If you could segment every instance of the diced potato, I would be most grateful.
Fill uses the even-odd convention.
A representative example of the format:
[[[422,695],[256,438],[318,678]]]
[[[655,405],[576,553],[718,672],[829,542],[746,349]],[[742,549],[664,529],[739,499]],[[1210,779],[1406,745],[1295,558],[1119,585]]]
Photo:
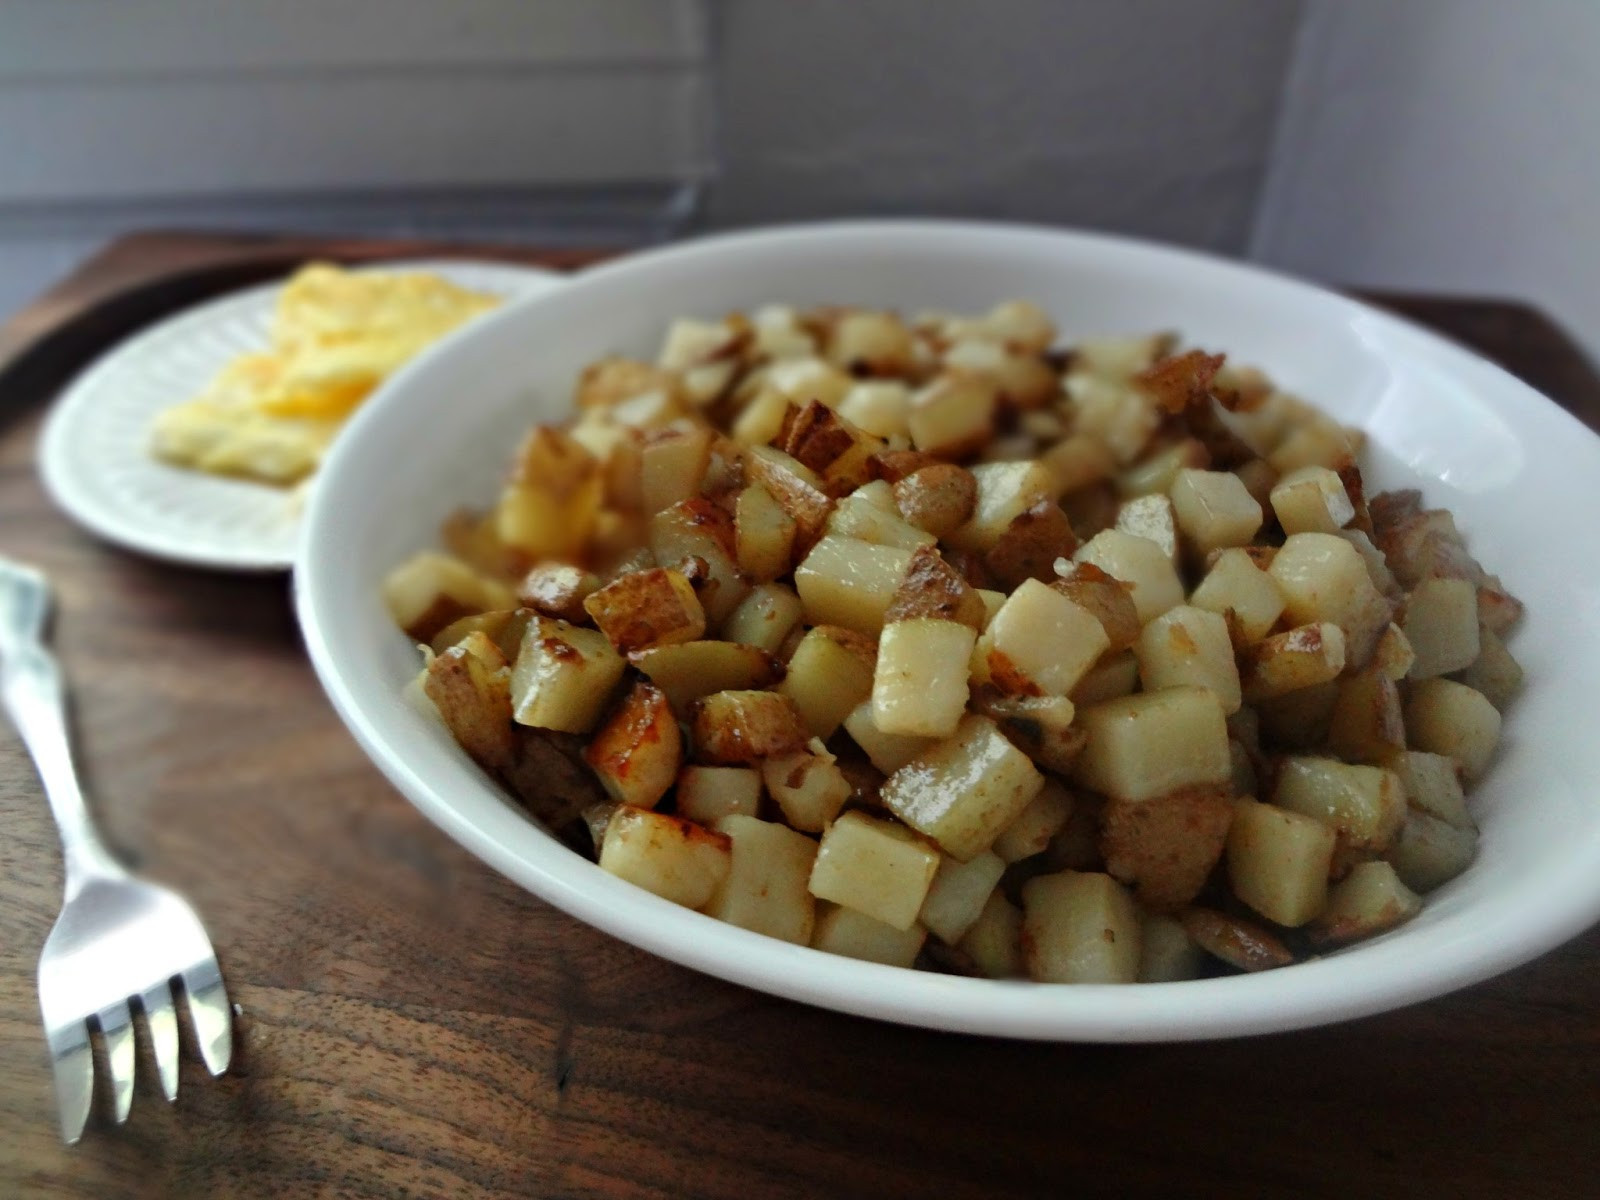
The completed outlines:
[[[1137,980],[1141,953],[1141,921],[1137,906],[1124,888],[1107,874],[1070,872],[1036,877],[1024,885],[1022,942],[1026,971],[1036,981],[1060,983],[1131,983]]]
[[[676,782],[675,801],[678,814],[700,824],[714,827],[722,818],[737,815],[756,817],[762,790],[761,774],[753,768],[690,765],[682,768]]]
[[[1093,563],[1081,563],[1071,566],[1065,575],[1050,583],[1054,589],[1063,593],[1098,619],[1107,635],[1110,651],[1115,652],[1129,647],[1137,640],[1141,627],[1139,615],[1133,601],[1131,585],[1114,578]]]
[[[909,434],[916,449],[950,458],[964,457],[982,448],[994,435],[994,420],[998,397],[994,384],[985,379],[971,374],[948,373],[913,395],[908,420]]]
[[[954,735],[927,748],[891,774],[880,789],[883,804],[910,827],[935,840],[946,853],[964,862],[989,847],[998,835],[1020,815],[1045,783],[1027,756],[1015,747],[991,719],[974,714],[964,717]]]
[[[518,586],[517,601],[545,616],[580,622],[587,616],[582,603],[603,585],[600,577],[572,564],[549,562],[531,567]]]
[[[1114,528],[1154,541],[1175,564],[1178,560],[1179,546],[1177,521],[1172,501],[1164,494],[1154,493],[1123,501],[1118,510]]]
[[[736,502],[735,521],[736,558],[739,570],[752,579],[763,583],[789,573],[797,526],[794,520],[761,484],[753,484],[741,491]]]
[[[1333,709],[1338,700],[1338,687],[1336,679],[1287,692],[1258,702],[1255,709],[1263,738],[1277,747],[1308,750],[1322,747],[1327,741]]]
[[[1361,556],[1350,543],[1334,535],[1322,533],[1299,533],[1291,535],[1274,557],[1268,569],[1285,597],[1287,619],[1296,626],[1329,621],[1343,629],[1349,661],[1358,666],[1365,665],[1390,620],[1390,606],[1374,587]]]
[[[774,363],[767,374],[767,382],[792,402],[800,406],[814,400],[832,408],[836,407],[854,384],[852,377],[831,364],[816,358],[796,358]]]
[[[1279,477],[1279,473],[1263,459],[1256,458],[1246,462],[1235,468],[1234,472],[1250,495],[1264,511],[1270,506],[1270,492]]]
[[[1186,931],[1203,951],[1242,971],[1252,972],[1290,965],[1295,958],[1280,938],[1262,926],[1233,915],[1198,906],[1192,906],[1181,913],[1178,918]]]
[[[585,610],[615,647],[623,653],[664,645],[699,640],[706,630],[706,614],[688,579],[678,571],[664,567],[627,573],[590,595],[582,604]]]
[[[383,586],[383,599],[393,619],[413,640],[425,642],[462,617],[486,611],[512,608],[511,594],[504,585],[484,577],[460,560],[432,552],[421,552],[408,559],[386,576]]]
[[[1072,810],[1072,797],[1064,787],[1054,780],[1047,778],[1040,790],[1026,808],[1001,832],[992,845],[992,853],[1008,864],[1043,853],[1057,833],[1066,825]]]
[[[896,512],[888,511],[866,499],[852,495],[840,500],[835,506],[826,525],[827,535],[856,539],[879,545],[896,546],[910,550],[934,546],[935,536],[900,519]]]
[[[1071,694],[1072,701],[1079,706],[1090,706],[1131,694],[1139,684],[1139,661],[1132,649],[1105,655],[1083,678]]]
[[[1165,494],[1170,492],[1177,479],[1179,472],[1186,469],[1203,469],[1210,463],[1210,454],[1197,439],[1187,438],[1164,448],[1154,451],[1117,474],[1114,481],[1117,493],[1124,497],[1134,497],[1156,493]]]
[[[975,553],[985,553],[997,543],[1016,518],[1038,503],[1056,499],[1055,477],[1041,463],[1031,462],[980,463],[969,468],[976,487],[976,497],[971,519],[946,535],[943,539],[953,548]]]
[[[1109,575],[1131,586],[1133,602],[1142,625],[1184,601],[1184,590],[1173,564],[1156,543],[1120,530],[1104,530],[1075,552],[1074,562],[1091,563]]]
[[[795,523],[794,554],[801,554],[810,549],[822,535],[834,503],[823,489],[821,479],[809,468],[786,453],[768,446],[753,446],[746,452],[745,467],[749,482],[762,486]]]
[[[910,524],[937,537],[945,536],[961,526],[973,516],[977,500],[977,484],[971,472],[955,464],[935,463],[913,472],[893,485],[893,497],[898,510]]]
[[[1328,748],[1347,761],[1381,765],[1397,752],[1404,751],[1406,737],[1400,698],[1396,684],[1376,666],[1369,667],[1338,682],[1339,691],[1331,714],[1328,735]]]
[[[1526,608],[1518,599],[1506,592],[1497,577],[1490,576],[1488,582],[1480,584],[1478,594],[1480,620],[1484,628],[1502,638],[1519,622]]]
[[[841,494],[869,481],[871,457],[884,448],[884,442],[866,433],[820,402],[812,400],[787,412],[778,440],[783,451],[814,472],[824,491],[833,495]]]
[[[650,520],[648,530],[649,547],[658,564],[687,574],[684,564],[696,558],[704,561],[703,577],[697,591],[706,616],[713,625],[722,623],[749,591],[749,584],[739,572],[735,557],[735,536],[732,518],[713,502],[696,496],[657,513]]]
[[[817,919],[811,945],[816,949],[859,960],[906,968],[913,965],[926,939],[927,932],[921,925],[913,924],[903,930],[848,907],[838,906],[826,911]]]
[[[1246,545],[1254,538],[1262,523],[1262,510],[1238,476],[1231,473],[1184,468],[1178,471],[1171,487],[1170,495],[1178,526],[1197,554],[1202,557],[1218,549]]]
[[[1473,664],[1455,675],[1456,679],[1484,695],[1499,710],[1503,711],[1521,688],[1523,673],[1520,665],[1493,631],[1486,627],[1480,630],[1480,652]]]
[[[1199,974],[1204,955],[1179,921],[1165,914],[1146,913],[1142,915],[1140,960],[1137,979],[1141,983],[1173,982],[1195,978]]]
[[[944,855],[924,901],[919,918],[921,924],[949,945],[957,945],[978,921],[1005,870],[1005,863],[992,853],[985,852],[964,863]]]
[[[1476,661],[1481,651],[1476,586],[1464,579],[1434,578],[1421,581],[1407,598],[1401,626],[1415,656],[1409,678],[1424,679],[1463,670]]]
[[[1106,445],[1120,465],[1126,466],[1139,458],[1160,424],[1160,414],[1152,399],[1126,381],[1114,380],[1072,369],[1064,379],[1063,385],[1070,402],[1074,427],[1080,432],[1094,436]]]
[[[997,889],[991,893],[978,918],[959,942],[959,948],[966,953],[981,974],[990,978],[1016,978],[1024,973],[1022,950],[1022,913]]]
[[[1054,565],[1076,550],[1078,541],[1068,517],[1059,505],[1050,501],[1041,501],[1017,517],[984,556],[984,564],[997,583],[1004,588],[1015,588],[1028,579],[1050,582],[1056,579]]]
[[[768,305],[753,312],[750,317],[753,329],[753,347],[758,357],[770,359],[815,358],[817,347],[814,339],[801,324],[795,309],[780,305]]]
[[[599,865],[604,870],[675,903],[695,909],[705,906],[728,874],[730,866],[730,840],[726,835],[703,828],[683,818],[620,805],[610,820],[600,846]]]
[[[1235,895],[1248,906],[1275,923],[1292,928],[1306,924],[1318,916],[1326,906],[1329,869],[1336,841],[1335,830],[1317,819],[1250,800],[1238,801],[1228,836],[1226,854],[1229,881]]]
[[[1240,676],[1244,701],[1254,704],[1332,681],[1344,670],[1346,662],[1345,634],[1337,624],[1324,622],[1305,625],[1264,639],[1246,647],[1240,657]]]
[[[1080,710],[1078,719],[1089,739],[1073,767],[1073,778],[1083,785],[1109,796],[1130,800],[1147,800],[1193,786],[1226,784],[1232,772],[1225,715],[1217,696],[1207,689],[1185,686],[1124,697]]]
[[[906,572],[912,553],[899,547],[879,546],[853,539],[828,536],[819,541],[795,571],[795,585],[805,608],[806,620],[813,625],[836,625],[875,637],[881,631],[884,616]]]
[[[913,760],[935,743],[935,739],[887,733],[878,728],[874,720],[873,707],[869,698],[846,715],[843,724],[850,736],[867,755],[873,766],[887,775],[892,773]]]
[[[1389,678],[1397,682],[1408,675],[1415,660],[1415,655],[1403,631],[1392,622],[1380,636],[1373,658],[1373,664]]]
[[[1355,848],[1382,851],[1393,840],[1406,816],[1406,795],[1400,779],[1393,772],[1373,766],[1343,763],[1332,759],[1309,756],[1284,757],[1279,766],[1272,802],[1278,807],[1320,820],[1341,835],[1343,843]]]
[[[474,632],[460,644],[450,647],[432,658],[422,673],[422,691],[432,710],[464,750],[479,764],[492,771],[508,768],[516,751],[508,673],[503,655],[482,632]]]
[[[652,436],[641,449],[641,497],[645,512],[654,513],[699,494],[710,460],[713,431],[706,426],[685,430],[670,430]]]
[[[817,753],[809,748],[771,756],[762,765],[762,779],[788,824],[798,831],[819,834],[836,818],[851,795],[851,786],[830,755]]]
[[[885,615],[886,624],[912,620],[929,619],[955,622],[976,630],[987,623],[987,614],[983,600],[950,563],[946,562],[939,552],[929,547],[920,547],[913,551],[904,575]]]
[[[1405,706],[1405,723],[1412,747],[1453,757],[1468,780],[1476,779],[1483,773],[1492,757],[1500,734],[1501,716],[1485,696],[1464,684],[1444,679],[1424,679],[1413,684]]]
[[[1390,757],[1385,764],[1401,779],[1409,807],[1423,811],[1458,828],[1469,829],[1475,828],[1466,806],[1465,795],[1455,760],[1446,756],[1420,751],[1400,750]]]
[[[997,722],[1010,741],[1039,765],[1063,773],[1069,771],[1086,741],[1085,733],[1073,724],[1077,706],[1071,698],[1056,696],[1006,696],[985,687],[974,698],[975,708]]]
[[[568,433],[542,425],[532,431],[518,450],[511,477],[501,496],[496,512],[496,531],[500,541],[534,559],[571,559],[580,552],[597,515],[606,485],[596,459]]]
[[[682,741],[678,724],[664,693],[652,684],[643,681],[637,682],[596,732],[583,755],[608,795],[622,805],[652,810],[675,782],[682,759]]]
[[[771,386],[757,390],[731,424],[730,433],[734,441],[745,446],[759,446],[768,444],[779,435],[786,415],[791,405],[791,399],[783,392]]]
[[[740,333],[729,321],[707,322],[689,319],[677,319],[669,328],[657,361],[658,366],[667,371],[682,371],[733,354],[742,338]]]
[[[876,646],[872,641],[853,631],[825,625],[819,625],[806,633],[796,647],[779,690],[793,699],[811,735],[828,739],[854,708],[870,698],[873,687]]]
[[[1272,576],[1258,567],[1247,552],[1240,549],[1225,549],[1188,600],[1192,606],[1222,615],[1232,613],[1231,623],[1241,645],[1258,641],[1268,635],[1284,610],[1286,601]]]
[[[1101,851],[1108,874],[1135,888],[1138,899],[1148,908],[1160,911],[1175,910],[1191,902],[1201,890],[1221,856],[1233,814],[1233,804],[1227,784],[1185,788],[1164,796],[1134,801],[1112,799],[1107,801],[1101,819]]]
[[[1349,432],[1328,421],[1324,420],[1296,428],[1267,455],[1267,461],[1283,475],[1306,465],[1319,465],[1336,470],[1353,460],[1354,452]]]
[[[713,692],[752,690],[769,685],[782,671],[772,655],[755,647],[723,641],[696,641],[656,647],[633,654],[628,661],[665,692],[674,708],[680,715],[686,714],[694,701]]]
[[[1336,535],[1348,542],[1356,549],[1368,571],[1369,577],[1379,593],[1387,597],[1397,597],[1401,590],[1382,553],[1363,530],[1352,528],[1336,530]]]
[[[857,310],[845,313],[832,328],[828,343],[828,359],[845,372],[892,376],[906,374],[912,367],[912,336],[899,317],[889,313]]]
[[[970,626],[947,620],[914,619],[893,622],[885,627],[879,643],[872,696],[874,723],[885,733],[942,738],[954,732],[968,701],[967,669],[977,635]]]
[[[1067,695],[1110,646],[1105,630],[1095,616],[1060,591],[1036,580],[1026,580],[1011,594],[977,642],[974,660],[978,667],[978,682],[991,682],[1005,693]]]
[[[586,367],[580,376],[575,398],[577,406],[605,408],[645,393],[667,391],[672,387],[671,373],[656,366],[633,360],[614,357],[600,360]]]
[[[1270,502],[1281,526],[1286,534],[1309,532],[1335,533],[1354,519],[1355,509],[1338,474],[1324,466],[1308,465],[1292,470],[1280,477],[1270,494]]]
[[[1146,624],[1136,645],[1140,677],[1146,692],[1188,684],[1210,689],[1221,702],[1225,713],[1237,712],[1242,702],[1239,676],[1226,622],[1216,613],[1181,604]]]
[[[1006,593],[991,589],[978,588],[974,590],[984,607],[984,614],[981,624],[981,629],[986,629],[1007,599]]]
[[[662,429],[685,416],[686,411],[677,388],[673,387],[644,392],[618,402],[609,409],[608,416],[612,421],[639,431]]]
[[[1404,922],[1415,916],[1421,909],[1422,900],[1401,881],[1391,864],[1381,861],[1357,863],[1342,881],[1329,890],[1325,908],[1315,922],[1312,932],[1316,941],[1327,944],[1340,944],[1368,938]]]
[[[749,930],[801,945],[809,944],[814,928],[814,900],[807,887],[817,852],[817,842],[780,824],[758,820],[752,815],[728,814],[716,822],[716,831],[728,838],[730,845],[730,867],[703,910],[709,915]]]
[[[1170,352],[1176,342],[1175,335],[1167,333],[1130,336],[1102,336],[1084,339],[1072,347],[1072,359],[1075,369],[1110,378],[1125,379],[1143,371]]]
[[[882,438],[909,437],[909,419],[911,404],[911,391],[904,383],[893,380],[868,380],[854,384],[838,403],[839,414],[867,433]]]
[[[528,623],[512,674],[510,684],[514,720],[524,725],[575,733],[587,733],[599,722],[623,673],[625,662],[601,632],[539,616]]]
[[[723,624],[722,636],[727,641],[756,646],[770,653],[776,653],[803,618],[803,607],[797,594],[787,585],[769,582],[755,586]]]
[[[1071,493],[1108,479],[1116,470],[1116,462],[1108,449],[1098,438],[1085,434],[1074,434],[1045,448],[1040,455],[1040,460],[1054,477],[1057,494]]]
[[[824,831],[808,886],[814,896],[846,906],[900,930],[909,930],[916,920],[939,864],[939,854],[905,827],[855,811],[844,814]]]
[[[713,764],[750,763],[769,756],[787,753],[804,746],[809,735],[792,700],[779,692],[742,690],[716,692],[696,700],[691,707],[693,741],[700,759]]]
[[[1005,404],[1014,409],[1032,411],[1040,410],[1060,393],[1059,377],[1050,364],[1036,355],[1017,353],[995,342],[974,339],[954,342],[944,354],[944,367],[977,376],[991,383],[998,389]]]
[[[1476,828],[1455,826],[1421,810],[1411,809],[1387,857],[1402,882],[1416,893],[1427,893],[1456,877],[1470,866],[1476,855],[1478,836]]]

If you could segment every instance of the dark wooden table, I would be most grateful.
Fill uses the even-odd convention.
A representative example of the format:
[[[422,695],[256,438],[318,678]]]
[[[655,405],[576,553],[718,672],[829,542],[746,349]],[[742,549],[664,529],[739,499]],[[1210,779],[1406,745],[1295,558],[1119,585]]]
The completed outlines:
[[[1040,1045],[922,1032],[802,1007],[699,976],[591,931],[494,874],[434,829],[381,780],[332,714],[302,654],[283,578],[226,577],[156,564],[97,543],[53,510],[34,475],[34,445],[42,411],[66,377],[109,340],[186,302],[276,273],[312,252],[352,258],[438,251],[439,247],[145,235],[113,245],[0,333],[0,551],[42,565],[60,586],[57,642],[77,691],[83,761],[108,835],[134,865],[189,894],[209,925],[242,1015],[235,1072],[215,1083],[186,1060],[180,1101],[167,1108],[142,1072],[130,1125],[118,1132],[96,1125],[75,1149],[59,1144],[34,988],[35,959],[59,904],[57,842],[31,766],[8,730],[0,746],[0,1196],[716,1196],[894,1196],[1595,1197],[1600,1190],[1589,1138],[1600,1111],[1600,933],[1591,933],[1509,976],[1413,1009],[1318,1031],[1223,1043],[1140,1047]],[[1534,310],[1497,302],[1384,298],[1384,303],[1474,345],[1600,426],[1600,380],[1569,340]],[[498,251],[499,256],[572,264],[584,257]]]

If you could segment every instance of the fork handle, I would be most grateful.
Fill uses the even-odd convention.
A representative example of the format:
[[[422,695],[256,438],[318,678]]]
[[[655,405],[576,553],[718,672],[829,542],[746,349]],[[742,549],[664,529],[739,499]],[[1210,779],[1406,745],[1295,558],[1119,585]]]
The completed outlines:
[[[67,896],[75,895],[87,879],[97,876],[120,877],[126,873],[107,851],[94,828],[74,764],[69,739],[65,688],[58,662],[39,637],[41,621],[19,605],[0,605],[0,645],[5,649],[0,661],[0,699],[15,725],[40,774],[64,851]]]

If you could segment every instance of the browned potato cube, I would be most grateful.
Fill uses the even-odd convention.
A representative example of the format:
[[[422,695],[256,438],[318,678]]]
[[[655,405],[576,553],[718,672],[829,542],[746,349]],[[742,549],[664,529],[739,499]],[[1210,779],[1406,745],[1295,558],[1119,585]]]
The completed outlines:
[[[837,495],[868,482],[872,456],[885,447],[883,441],[866,433],[820,402],[813,400],[788,412],[780,437],[781,448],[798,462],[813,471],[821,481],[826,492]]]
[[[654,808],[675,782],[682,759],[681,737],[677,722],[664,693],[649,682],[637,682],[594,735],[583,756],[611,798],[625,805],[646,809]]]
[[[795,584],[809,624],[841,626],[875,638],[881,630],[885,615],[901,583],[912,554],[903,548],[875,545],[854,539],[829,536],[820,540],[795,571]]]
[[[803,554],[822,536],[833,502],[823,489],[821,479],[808,468],[784,452],[765,446],[750,447],[745,460],[746,472],[750,482],[763,486],[795,524],[794,554]]]
[[[1344,670],[1346,659],[1344,633],[1338,625],[1324,622],[1302,626],[1262,640],[1246,647],[1240,656],[1240,676],[1244,701],[1254,704],[1333,681]]]
[[[1270,494],[1270,502],[1281,526],[1286,534],[1309,532],[1335,533],[1354,519],[1355,509],[1338,473],[1324,466],[1308,465],[1288,472],[1277,481]]]
[[[1136,801],[1108,800],[1102,816],[1101,851],[1109,874],[1134,888],[1138,899],[1149,908],[1164,911],[1178,909],[1195,899],[1222,854],[1233,814],[1233,804],[1227,785],[1185,788],[1165,796]]]
[[[574,733],[586,733],[600,721],[626,665],[602,633],[539,616],[528,623],[511,676],[510,687],[514,719],[523,725]]]
[[[961,458],[980,450],[993,436],[998,395],[994,385],[982,377],[961,373],[944,374],[913,395],[908,421],[910,435],[915,449],[949,458]]]
[[[696,566],[696,592],[709,623],[714,625],[724,621],[749,591],[749,584],[740,573],[735,558],[735,533],[733,520],[726,511],[708,499],[696,496],[651,516],[648,531],[649,548],[659,566],[676,569],[688,577],[687,564],[696,559],[703,560],[703,567]]]
[[[693,742],[701,759],[710,763],[748,763],[801,748],[808,739],[809,735],[792,700],[777,691],[718,691],[697,700],[691,705]]]
[[[1405,747],[1405,732],[1398,687],[1378,667],[1372,666],[1339,682],[1339,692],[1332,711],[1328,736],[1328,748],[1344,759],[1359,763],[1382,764]]]
[[[893,376],[907,374],[913,366],[913,349],[911,333],[897,316],[891,313],[856,310],[845,313],[832,328],[828,342],[828,358],[835,366],[848,373]]]
[[[1406,795],[1400,780],[1393,772],[1378,767],[1343,763],[1333,759],[1305,756],[1284,757],[1279,766],[1272,802],[1280,808],[1317,819],[1336,831],[1347,845],[1361,849],[1383,850],[1397,833],[1406,815]]]
[[[736,503],[735,522],[736,561],[741,572],[757,582],[770,581],[789,572],[797,527],[796,522],[761,484],[751,484],[740,493]]]
[[[584,601],[602,586],[598,575],[571,564],[548,562],[536,565],[527,572],[517,589],[517,601],[543,615],[575,622],[585,621]]]
[[[814,901],[807,887],[817,852],[816,842],[780,824],[757,820],[753,815],[730,814],[718,821],[715,829],[729,839],[731,858],[728,872],[704,908],[709,915],[738,926],[800,945],[809,944],[814,928]]]
[[[641,499],[646,513],[655,513],[699,494],[710,460],[713,431],[705,426],[686,430],[667,430],[651,436],[641,449]]]
[[[1095,437],[1105,444],[1119,464],[1125,466],[1137,461],[1160,425],[1160,413],[1152,399],[1126,381],[1109,379],[1072,369],[1063,380],[1069,404],[1075,430]]]
[[[1131,646],[1139,636],[1141,623],[1132,598],[1131,586],[1111,576],[1092,563],[1081,563],[1073,566],[1067,574],[1050,584],[1098,619],[1106,633],[1110,652],[1117,652]]]
[[[808,886],[816,898],[833,901],[903,931],[913,927],[938,866],[939,854],[907,828],[857,811],[846,813],[828,827],[821,841]]]
[[[1463,670],[1476,661],[1481,650],[1476,586],[1464,579],[1434,578],[1421,581],[1407,598],[1401,626],[1415,656],[1409,678],[1424,679]]]
[[[1044,852],[1054,837],[1066,824],[1072,812],[1072,796],[1059,782],[1048,778],[1031,802],[998,836],[992,846],[992,853],[1008,865]]]
[[[762,779],[790,827],[807,833],[820,833],[836,818],[851,795],[851,786],[831,756],[806,749],[770,756],[762,765]]]
[[[1329,681],[1285,693],[1259,701],[1256,710],[1263,739],[1278,747],[1310,750],[1321,747],[1326,743],[1331,723],[1331,716],[1338,697],[1337,680]]]
[[[383,599],[395,621],[413,640],[425,642],[462,617],[475,613],[512,608],[511,593],[504,585],[480,575],[464,562],[434,552],[421,552],[408,559],[389,573],[383,584]]]
[[[1268,569],[1285,597],[1287,620],[1297,625],[1331,621],[1343,630],[1349,661],[1359,666],[1366,664],[1390,621],[1390,606],[1375,588],[1360,553],[1348,541],[1327,533],[1299,533],[1291,535],[1274,557]]]
[[[1109,647],[1106,631],[1096,616],[1057,589],[1032,579],[1024,581],[1002,606],[976,644],[974,659],[978,672],[978,682],[990,682],[1005,693],[1026,695],[1067,695]]]
[[[1084,677],[1072,691],[1071,698],[1075,704],[1086,707],[1131,694],[1139,684],[1138,661],[1134,651],[1125,650],[1106,654]]]
[[[964,468],[953,464],[937,463],[917,470],[894,484],[894,499],[899,511],[909,523],[938,537],[943,537],[970,519],[976,506],[977,488],[973,475]]]
[[[1391,865],[1382,861],[1357,863],[1342,881],[1329,890],[1326,907],[1314,923],[1312,935],[1320,943],[1337,945],[1367,938],[1407,921],[1421,911],[1421,899],[1402,882]]]
[[[1373,658],[1373,664],[1389,678],[1397,682],[1408,675],[1415,660],[1415,655],[1403,631],[1392,622],[1380,636]]]
[[[598,361],[585,368],[580,377],[575,402],[581,407],[608,407],[650,392],[670,393],[675,385],[671,373],[656,366],[628,359],[613,357]]]
[[[1033,878],[1023,888],[1024,913],[1021,944],[1027,972],[1035,981],[1059,983],[1133,983],[1138,977],[1142,929],[1138,908],[1126,890],[1107,874],[1067,872]]]
[[[1046,447],[1040,455],[1040,461],[1054,478],[1056,494],[1067,494],[1106,480],[1115,472],[1116,462],[1110,452],[1098,438],[1082,433],[1071,435]]]
[[[599,862],[600,868],[673,902],[696,910],[706,905],[729,872],[730,863],[730,840],[726,835],[703,828],[680,817],[620,805],[610,819],[600,847]]]
[[[1189,600],[1190,605],[1226,616],[1231,613],[1230,623],[1241,645],[1258,641],[1267,636],[1284,610],[1285,600],[1271,575],[1259,568],[1247,552],[1241,549],[1226,549],[1218,557]]]
[[[880,545],[895,546],[910,550],[933,546],[936,540],[933,536],[902,520],[892,506],[880,506],[865,487],[841,499],[835,506],[826,525],[826,535],[850,538]],[[870,486],[887,487],[880,479]]]
[[[782,674],[782,668],[770,654],[756,647],[723,641],[696,641],[655,647],[633,654],[628,661],[662,689],[679,715],[686,715],[695,700],[715,692],[752,690],[767,686]]]
[[[1001,587],[1008,589],[1017,587],[1025,580],[1053,581],[1057,577],[1053,564],[1072,554],[1077,548],[1078,540],[1066,515],[1058,504],[1050,501],[1041,501],[1016,517],[984,557],[985,566]]]
[[[1038,503],[1056,499],[1056,485],[1052,473],[1039,462],[997,462],[977,464],[969,469],[976,487],[976,498],[972,516],[964,524],[944,535],[944,539],[952,548],[973,553],[985,553],[997,543],[1015,519]]]
[[[510,479],[502,493],[496,513],[496,531],[500,541],[534,559],[571,559],[579,554],[594,524],[606,486],[594,456],[566,432],[542,425],[534,429],[519,449]]]
[[[807,632],[796,647],[779,690],[793,700],[812,736],[824,739],[831,737],[848,714],[871,696],[877,647],[871,640],[850,630],[820,624]]]
[[[590,595],[582,605],[614,646],[623,653],[664,645],[699,640],[706,630],[706,615],[688,579],[678,571],[665,568],[655,568],[626,574]]]
[[[681,769],[676,784],[675,801],[678,814],[703,825],[713,827],[724,817],[738,815],[753,817],[757,815],[762,789],[760,773],[753,768],[688,765]]]
[[[1173,563],[1156,543],[1121,530],[1109,529],[1099,533],[1075,553],[1074,562],[1092,564],[1112,577],[1130,585],[1134,605],[1141,623],[1146,623],[1184,601],[1184,590]]]
[[[1070,770],[1086,741],[1086,734],[1074,725],[1075,701],[1066,697],[1054,696],[1004,696],[985,688],[975,697],[975,708],[996,721],[1009,739],[1038,764],[1048,769],[1064,773]]]
[[[1457,762],[1468,780],[1477,779],[1487,767],[1499,739],[1501,716],[1486,697],[1464,684],[1444,679],[1424,679],[1413,684],[1405,706],[1405,724],[1413,748],[1450,756]]]
[[[1250,800],[1238,801],[1227,839],[1227,868],[1231,888],[1240,900],[1275,923],[1293,928],[1306,924],[1320,914],[1326,905],[1327,881],[1336,838],[1333,828],[1314,818]]]
[[[469,639],[436,655],[424,670],[423,691],[454,738],[475,761],[489,770],[502,770],[509,766],[516,750],[508,672],[503,655],[482,633],[473,633]]]
[[[964,717],[953,736],[935,744],[892,773],[880,789],[883,804],[910,827],[935,840],[946,853],[964,862],[989,847],[1001,832],[1014,821],[1038,793],[1045,781],[1025,754],[1016,748],[990,719],[974,714]]]
[[[1088,735],[1086,746],[1074,765],[1072,777],[1084,786],[1112,797],[1135,801],[1152,799],[1192,786],[1225,784],[1233,774],[1225,716],[1220,702],[1210,690],[1194,687],[1178,687],[1116,699],[1079,711],[1079,723]]]
[[[1207,688],[1217,695],[1226,713],[1237,712],[1241,705],[1240,682],[1228,629],[1223,617],[1200,608],[1181,604],[1146,624],[1135,647],[1142,682],[1146,692],[1187,684]]]

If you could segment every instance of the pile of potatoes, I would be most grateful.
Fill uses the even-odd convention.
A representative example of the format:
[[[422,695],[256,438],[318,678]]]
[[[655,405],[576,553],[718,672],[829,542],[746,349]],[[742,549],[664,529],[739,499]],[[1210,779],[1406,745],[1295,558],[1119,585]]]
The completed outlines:
[[[1278,966],[1394,927],[1473,860],[1478,836],[1464,792],[1487,768],[1521,671],[1503,642],[1522,606],[1471,557],[1448,512],[1425,509],[1415,491],[1367,497],[1356,461],[1361,438],[1246,369],[1160,336],[1089,340],[1060,351],[1053,323],[1032,304],[1009,302],[978,318],[781,307],[673,325],[655,363],[609,358],[583,372],[572,423],[530,432],[491,511],[447,520],[444,553],[423,552],[397,567],[384,586],[391,613],[425,653],[415,690],[474,760],[607,871],[675,902],[775,938],[881,963],[1054,982],[1162,981]]]

